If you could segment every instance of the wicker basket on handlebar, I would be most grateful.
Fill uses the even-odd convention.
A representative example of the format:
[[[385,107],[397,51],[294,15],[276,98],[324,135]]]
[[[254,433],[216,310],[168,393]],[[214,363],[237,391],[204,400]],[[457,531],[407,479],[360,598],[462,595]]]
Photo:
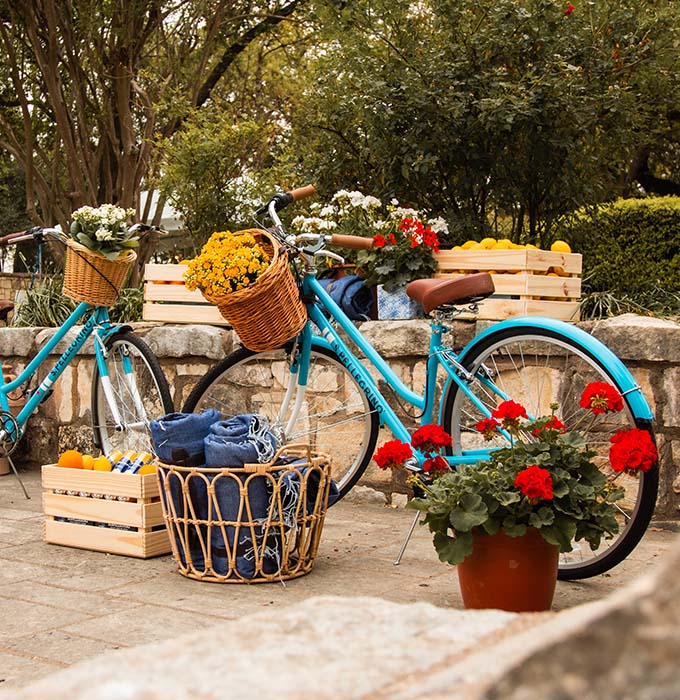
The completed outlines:
[[[301,331],[307,320],[306,308],[300,297],[298,287],[289,266],[288,256],[280,250],[280,245],[268,232],[257,229],[251,229],[241,232],[251,234],[267,253],[271,257],[269,267],[248,287],[220,297],[203,296],[209,301],[217,306],[221,314],[237,333],[243,345],[251,350],[260,352],[278,348]]]
[[[137,256],[135,252],[130,250],[122,252],[118,258],[111,260],[100,254],[90,250],[84,246],[72,240],[67,240],[66,246],[63,291],[65,295],[76,301],[99,306],[109,306],[115,303]]]

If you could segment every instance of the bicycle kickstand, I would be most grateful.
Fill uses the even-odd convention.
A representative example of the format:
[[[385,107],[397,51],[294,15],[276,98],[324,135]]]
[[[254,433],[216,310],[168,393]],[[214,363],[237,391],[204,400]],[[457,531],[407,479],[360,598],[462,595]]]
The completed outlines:
[[[27,491],[25,486],[21,479],[15,466],[10,456],[6,455],[9,465],[20,485],[27,500],[30,500],[30,496]]]
[[[417,512],[407,534],[400,551],[397,557],[393,563],[396,566],[400,565],[401,560],[404,554],[408,544],[412,536],[419,518],[420,516],[420,512]]]

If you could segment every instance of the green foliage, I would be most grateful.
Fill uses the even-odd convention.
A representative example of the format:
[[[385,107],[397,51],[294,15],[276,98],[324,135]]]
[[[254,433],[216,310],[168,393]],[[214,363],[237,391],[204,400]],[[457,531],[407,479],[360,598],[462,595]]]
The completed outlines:
[[[666,2],[589,3],[564,16],[564,7],[549,0],[486,0],[467,2],[436,0],[416,4],[391,0],[357,1],[326,17],[326,31],[343,40],[329,43],[315,57],[303,97],[292,121],[291,149],[324,189],[354,188],[417,203],[434,215],[442,214],[458,230],[457,241],[480,236],[495,226],[508,225],[515,239],[546,244],[553,219],[581,204],[604,200],[620,189],[633,150],[654,125],[668,124],[666,109],[675,102],[680,76],[677,69],[678,8]]]
[[[264,169],[272,137],[271,126],[262,125],[246,118],[240,119],[224,105],[226,111],[218,110],[210,113],[196,112],[179,134],[165,144],[165,153],[162,165],[161,190],[182,217],[195,249],[200,248],[213,232],[228,230],[233,231],[252,227],[251,213],[261,204],[261,200],[272,187],[265,184],[259,177],[248,175]]]
[[[678,296],[680,292],[680,197],[659,197],[642,199],[623,199],[588,210],[581,210],[559,223],[559,236],[570,242],[572,249],[583,254],[584,286],[587,301],[584,307],[585,314],[594,317],[607,314],[608,308],[620,313],[622,310],[649,311],[678,310]]]
[[[63,295],[63,275],[53,275],[46,277],[32,288],[26,291],[25,299],[16,307],[11,326],[18,327],[60,327],[77,306],[76,302]],[[123,290],[116,302],[108,311],[113,322],[133,322],[142,320],[143,293],[141,289],[130,288]]]

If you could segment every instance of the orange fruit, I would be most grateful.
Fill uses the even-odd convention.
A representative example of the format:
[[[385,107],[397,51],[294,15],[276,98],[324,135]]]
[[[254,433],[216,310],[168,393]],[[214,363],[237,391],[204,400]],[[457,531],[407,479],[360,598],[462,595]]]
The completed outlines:
[[[104,456],[100,456],[95,458],[93,462],[93,470],[100,471],[112,471],[112,465],[108,458]]]
[[[82,454],[82,469],[92,470],[94,462],[94,456],[87,454]]]
[[[72,468],[83,468],[83,459],[82,454],[77,450],[73,449],[71,450],[67,450],[61,454],[58,460],[57,465],[61,467]]]
[[[140,467],[136,474],[149,474],[157,472],[157,465],[153,463],[147,463]]]

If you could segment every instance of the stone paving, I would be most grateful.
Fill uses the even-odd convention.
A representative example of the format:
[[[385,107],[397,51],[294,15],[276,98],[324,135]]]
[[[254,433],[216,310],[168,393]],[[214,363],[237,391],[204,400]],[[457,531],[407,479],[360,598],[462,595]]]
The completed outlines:
[[[0,689],[18,688],[55,671],[111,651],[170,639],[187,632],[199,632],[216,623],[234,622],[253,613],[295,605],[317,596],[374,597],[397,603],[429,603],[442,608],[459,611],[462,607],[454,570],[438,562],[426,530],[418,527],[400,567],[392,564],[413,517],[412,512],[364,503],[353,504],[343,501],[329,511],[315,568],[308,576],[282,584],[241,585],[200,583],[178,575],[172,556],[141,560],[43,544],[39,472],[21,473],[32,499],[26,500],[14,476],[0,476]],[[676,532],[652,526],[632,556],[610,573],[580,582],[558,582],[553,611],[564,610],[586,602],[600,600],[653,567],[676,540]],[[554,613],[520,616],[521,628],[538,623]],[[508,616],[516,629],[519,616]]]

